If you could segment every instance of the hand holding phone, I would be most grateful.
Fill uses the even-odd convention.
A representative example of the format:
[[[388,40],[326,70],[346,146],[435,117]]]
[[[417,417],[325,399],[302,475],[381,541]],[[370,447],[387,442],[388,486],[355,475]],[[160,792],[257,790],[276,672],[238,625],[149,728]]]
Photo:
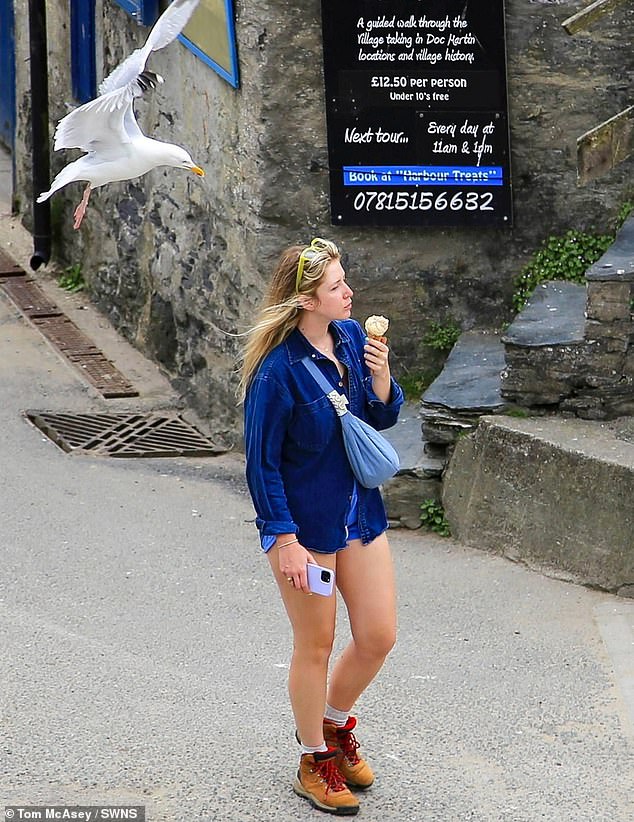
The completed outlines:
[[[311,592],[323,596],[329,596],[332,594],[335,580],[335,570],[320,566],[314,563],[307,563],[307,571],[308,585]]]

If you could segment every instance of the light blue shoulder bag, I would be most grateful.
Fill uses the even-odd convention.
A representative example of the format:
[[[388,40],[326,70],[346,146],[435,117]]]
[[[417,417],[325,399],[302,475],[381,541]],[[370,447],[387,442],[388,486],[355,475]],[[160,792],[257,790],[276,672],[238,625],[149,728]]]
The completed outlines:
[[[307,355],[302,362],[324,392],[332,404],[339,418],[341,424],[345,449],[353,472],[360,484],[367,488],[376,488],[396,474],[400,466],[398,454],[389,442],[374,428],[350,412],[347,407],[348,401],[346,397],[332,388],[315,363]]]

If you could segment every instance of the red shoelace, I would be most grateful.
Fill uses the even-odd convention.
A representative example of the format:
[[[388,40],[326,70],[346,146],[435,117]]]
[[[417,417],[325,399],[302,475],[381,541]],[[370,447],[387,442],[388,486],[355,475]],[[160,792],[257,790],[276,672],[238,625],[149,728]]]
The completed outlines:
[[[356,751],[360,746],[354,734],[351,730],[339,729],[337,731],[337,739],[341,750],[344,756],[350,765],[356,765],[360,761]]]
[[[346,789],[346,785],[338,768],[334,757],[324,760],[315,760],[315,769],[321,778],[326,784],[326,791],[338,792]]]

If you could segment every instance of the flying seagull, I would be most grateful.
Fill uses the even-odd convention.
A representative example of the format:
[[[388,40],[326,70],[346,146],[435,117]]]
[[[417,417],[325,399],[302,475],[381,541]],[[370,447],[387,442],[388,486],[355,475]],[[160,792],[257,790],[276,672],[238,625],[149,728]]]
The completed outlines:
[[[156,22],[143,46],[132,53],[104,79],[99,88],[99,96],[74,110],[59,121],[55,133],[54,149],[79,148],[87,153],[63,168],[55,178],[49,190],[40,194],[37,203],[43,202],[64,186],[76,181],[88,181],[81,201],[74,212],[74,228],[79,229],[86,210],[92,189],[117,181],[136,178],[159,166],[168,166],[187,169],[202,177],[204,172],[184,149],[176,145],[146,137],[138,126],[134,111],[134,99],[163,81],[161,76],[144,68],[151,53],[166,46],[178,36],[198,4],[199,0],[174,0]]]

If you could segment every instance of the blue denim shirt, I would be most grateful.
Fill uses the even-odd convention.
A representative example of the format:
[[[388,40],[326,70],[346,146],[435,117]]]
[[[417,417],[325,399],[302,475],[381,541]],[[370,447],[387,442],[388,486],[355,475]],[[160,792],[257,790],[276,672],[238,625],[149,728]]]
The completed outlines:
[[[284,533],[297,533],[301,544],[310,550],[331,552],[346,546],[346,517],[354,486],[354,477],[345,453],[340,422],[330,402],[301,361],[306,354],[312,357],[332,385],[339,391],[347,394],[350,411],[380,430],[394,425],[404,398],[400,387],[393,379],[390,402],[386,405],[373,392],[370,372],[364,361],[365,333],[355,320],[331,322],[337,359],[347,367],[348,383],[345,387],[335,364],[315,349],[297,329],[265,357],[248,389],[245,402],[246,477],[257,515],[256,523],[262,537]],[[357,485],[360,534],[363,542],[367,544],[386,529],[387,519],[380,492]],[[263,540],[264,547],[271,541]]]

